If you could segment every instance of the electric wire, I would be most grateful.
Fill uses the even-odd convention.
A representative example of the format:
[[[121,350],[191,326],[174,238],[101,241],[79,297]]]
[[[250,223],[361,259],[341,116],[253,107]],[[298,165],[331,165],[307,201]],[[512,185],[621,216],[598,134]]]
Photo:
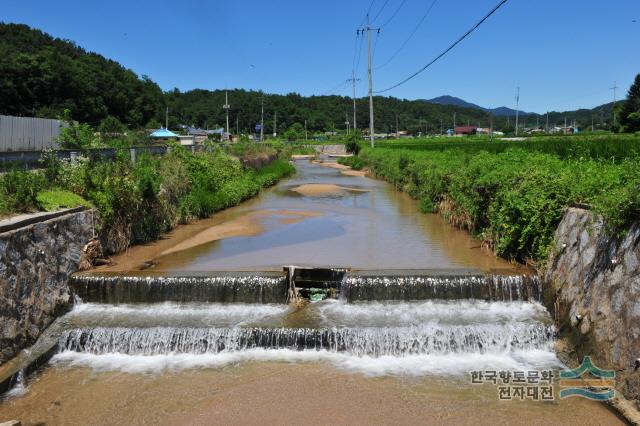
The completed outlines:
[[[404,79],[394,85],[382,90],[373,92],[377,94],[386,92],[394,89],[404,84],[414,78],[442,58],[477,29],[479,27],[501,7],[509,0],[501,0],[496,6],[479,21],[470,29],[431,61],[421,68]]]
[[[439,0],[433,0],[426,12],[425,12],[412,31],[409,36],[400,46],[389,58],[386,62],[374,68],[374,70],[380,69],[392,62],[395,58],[403,49],[413,37],[426,19],[437,2]]]
[[[395,17],[406,2],[406,0],[402,0],[400,4],[396,9],[388,20],[379,27],[382,28],[389,24]]]

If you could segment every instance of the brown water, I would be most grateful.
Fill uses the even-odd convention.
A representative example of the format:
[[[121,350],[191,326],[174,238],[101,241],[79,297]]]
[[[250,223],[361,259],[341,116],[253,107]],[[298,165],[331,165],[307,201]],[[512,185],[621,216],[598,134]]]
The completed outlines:
[[[471,386],[466,382],[454,379],[405,379],[393,377],[370,377],[348,373],[320,364],[263,363],[242,364],[225,368],[189,371],[159,375],[135,375],[120,373],[97,373],[87,369],[49,368],[31,385],[26,395],[0,404],[0,419],[21,419],[23,425],[62,425],[71,424],[104,425],[261,424],[392,424],[396,425],[437,424],[511,424],[542,425],[557,424],[610,425],[625,424],[604,406],[581,399],[567,399],[550,403],[510,401],[498,402],[496,388],[489,386]]]
[[[495,257],[465,232],[453,228],[436,214],[421,214],[415,201],[385,182],[360,176],[346,176],[338,169],[326,167],[300,159],[295,163],[298,171],[293,178],[286,180],[252,200],[203,220],[179,228],[157,243],[130,249],[127,253],[114,258],[115,265],[103,270],[122,271],[139,269],[145,261],[157,261],[156,270],[191,271],[224,270],[256,270],[279,269],[284,265],[349,267],[363,269],[438,269],[477,268],[485,270],[495,268],[514,269],[513,265]]]

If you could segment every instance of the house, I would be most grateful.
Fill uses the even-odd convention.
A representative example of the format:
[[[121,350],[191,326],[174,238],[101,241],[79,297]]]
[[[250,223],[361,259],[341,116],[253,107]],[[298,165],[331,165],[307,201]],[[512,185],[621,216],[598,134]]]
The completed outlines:
[[[165,141],[179,139],[179,136],[169,130],[164,128],[159,128],[161,129],[156,130],[148,136],[159,141]]]
[[[477,128],[472,126],[458,126],[460,127],[455,127],[454,132],[455,135],[475,135],[477,132]]]

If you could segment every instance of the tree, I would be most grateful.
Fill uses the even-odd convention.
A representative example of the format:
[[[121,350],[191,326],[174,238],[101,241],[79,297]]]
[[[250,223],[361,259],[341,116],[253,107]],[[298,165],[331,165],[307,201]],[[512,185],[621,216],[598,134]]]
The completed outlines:
[[[94,145],[98,145],[99,139],[95,135],[93,129],[87,123],[79,123],[73,120],[71,111],[69,109],[65,109],[62,116],[58,118],[65,123],[60,130],[60,135],[58,139],[60,146],[64,149],[76,149],[80,150],[89,148]]]
[[[628,92],[627,99],[622,106],[620,110],[620,123],[624,131],[629,132],[636,132],[640,131],[640,74],[638,74],[635,79]]]
[[[294,123],[286,130],[283,136],[286,140],[290,141],[294,141],[304,139],[305,135],[304,131],[304,127],[299,123]]]
[[[347,152],[356,155],[360,152],[360,143],[362,140],[362,134],[359,129],[355,129],[351,134],[347,136],[346,141],[345,147]]]

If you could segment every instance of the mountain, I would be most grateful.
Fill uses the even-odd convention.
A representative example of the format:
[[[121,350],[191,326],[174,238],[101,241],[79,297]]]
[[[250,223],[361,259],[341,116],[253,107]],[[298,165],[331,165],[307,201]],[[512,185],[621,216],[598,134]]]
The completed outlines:
[[[516,110],[507,107],[489,108],[482,107],[476,104],[471,103],[456,97],[447,95],[443,95],[426,101],[427,102],[443,105],[455,106],[467,108],[471,108],[488,112],[495,116],[516,116]],[[520,111],[520,115],[534,115],[535,113]]]
[[[105,119],[116,118],[130,128],[159,127],[164,121],[167,106],[169,126],[175,128],[182,124],[219,129],[226,121],[226,112],[222,107],[226,102],[224,90],[211,91],[196,89],[185,92],[176,89],[165,92],[148,77],[138,75],[115,61],[85,50],[71,41],[59,39],[25,25],[0,23],[0,114],[55,118],[69,108],[75,120],[97,126]],[[277,132],[282,134],[290,125],[306,123],[309,131],[344,130],[346,118],[352,123],[352,98],[340,96],[302,96],[296,93],[274,94],[237,89],[228,91],[231,131],[237,127],[242,132],[252,131],[261,120],[261,105],[264,100],[265,125],[269,131],[273,131],[274,116],[277,112]],[[495,129],[506,130],[513,128],[515,110],[505,107],[488,109],[451,96],[444,96],[430,100],[411,100],[378,96],[374,98],[376,132],[394,132],[397,128],[414,133],[438,133],[452,127],[455,115],[456,124],[489,127],[491,118],[487,112],[493,112],[492,122]],[[612,105],[604,105],[591,110],[549,112],[549,126],[575,122],[582,127],[606,128],[612,116]],[[369,125],[368,99],[360,98],[356,100],[358,128],[363,129]],[[546,116],[520,113],[520,126],[527,127],[546,124]]]
[[[482,110],[486,110],[486,109],[478,105],[464,101],[464,100],[459,98],[447,95],[443,95],[426,101],[428,102],[443,105],[448,105]]]

